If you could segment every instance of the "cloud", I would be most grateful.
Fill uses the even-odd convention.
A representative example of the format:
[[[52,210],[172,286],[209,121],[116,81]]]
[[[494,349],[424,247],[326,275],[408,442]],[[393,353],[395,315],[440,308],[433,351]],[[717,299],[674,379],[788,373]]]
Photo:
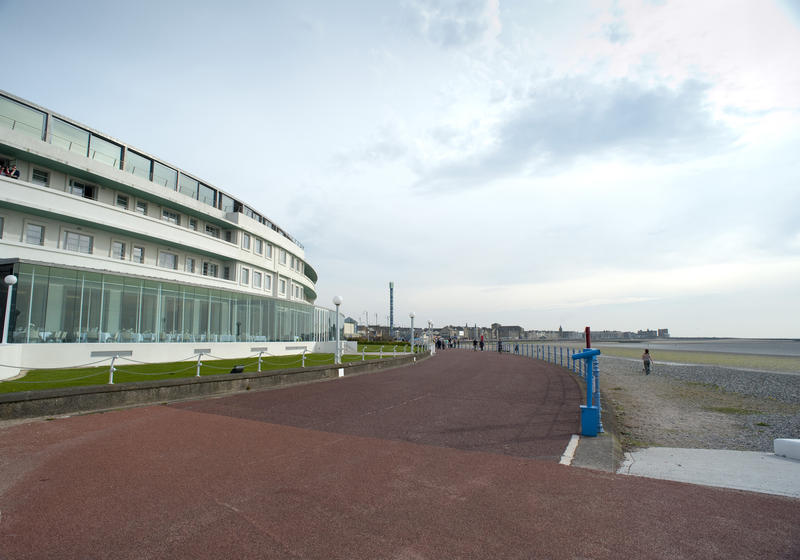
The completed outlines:
[[[446,48],[462,47],[496,37],[501,31],[499,12],[499,0],[412,0],[406,5],[416,31],[433,43]]]
[[[561,169],[581,157],[611,154],[634,160],[643,159],[651,161],[678,161],[706,156],[730,146],[734,139],[732,132],[722,123],[715,121],[706,100],[708,85],[695,80],[688,80],[679,87],[647,87],[624,79],[608,84],[599,84],[580,76],[551,81],[533,89],[525,100],[506,115],[494,128],[492,142],[482,152],[462,154],[443,163],[431,165],[416,186],[424,190],[462,188],[474,186],[515,174],[550,173]]]

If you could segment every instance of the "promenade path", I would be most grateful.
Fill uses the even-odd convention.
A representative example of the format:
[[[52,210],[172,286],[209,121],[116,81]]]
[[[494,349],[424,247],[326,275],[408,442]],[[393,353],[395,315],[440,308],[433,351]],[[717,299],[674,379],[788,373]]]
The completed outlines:
[[[574,375],[557,366],[513,355],[450,349],[413,366],[282,389],[13,425],[0,429],[0,559],[293,558],[342,559],[553,558],[557,559],[680,558],[800,558],[800,499],[620,475],[561,465],[557,461],[579,426],[580,390]]]

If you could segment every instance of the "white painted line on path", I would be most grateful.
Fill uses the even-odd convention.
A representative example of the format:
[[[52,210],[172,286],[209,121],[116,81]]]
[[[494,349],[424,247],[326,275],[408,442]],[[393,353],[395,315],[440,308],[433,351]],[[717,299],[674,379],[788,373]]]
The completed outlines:
[[[573,434],[560,460],[560,464],[570,466],[574,456],[580,437],[579,435]]]

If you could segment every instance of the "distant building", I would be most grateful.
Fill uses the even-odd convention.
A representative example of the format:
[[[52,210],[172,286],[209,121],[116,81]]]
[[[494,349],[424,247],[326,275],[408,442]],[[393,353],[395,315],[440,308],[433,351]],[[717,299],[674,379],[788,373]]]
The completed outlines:
[[[343,336],[347,338],[348,337],[354,337],[358,336],[358,325],[357,321],[349,317],[344,320],[343,331]]]

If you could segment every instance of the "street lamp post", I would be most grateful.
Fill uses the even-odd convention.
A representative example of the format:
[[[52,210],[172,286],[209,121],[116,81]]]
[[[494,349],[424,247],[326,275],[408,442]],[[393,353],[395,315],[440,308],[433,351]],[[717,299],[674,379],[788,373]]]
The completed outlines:
[[[412,355],[414,352],[414,319],[415,315],[412,311],[409,315],[411,323],[411,333],[410,337],[411,345],[411,349]]]
[[[0,343],[4,345],[8,343],[9,333],[8,334],[9,327],[11,308],[11,304],[13,288],[17,281],[17,277],[12,274],[5,276],[4,281],[8,288],[6,306],[4,318],[3,339]]]
[[[333,298],[333,302],[336,307],[336,341],[335,364],[341,364],[340,341],[339,318],[339,308],[343,301],[341,297],[337,295]]]

